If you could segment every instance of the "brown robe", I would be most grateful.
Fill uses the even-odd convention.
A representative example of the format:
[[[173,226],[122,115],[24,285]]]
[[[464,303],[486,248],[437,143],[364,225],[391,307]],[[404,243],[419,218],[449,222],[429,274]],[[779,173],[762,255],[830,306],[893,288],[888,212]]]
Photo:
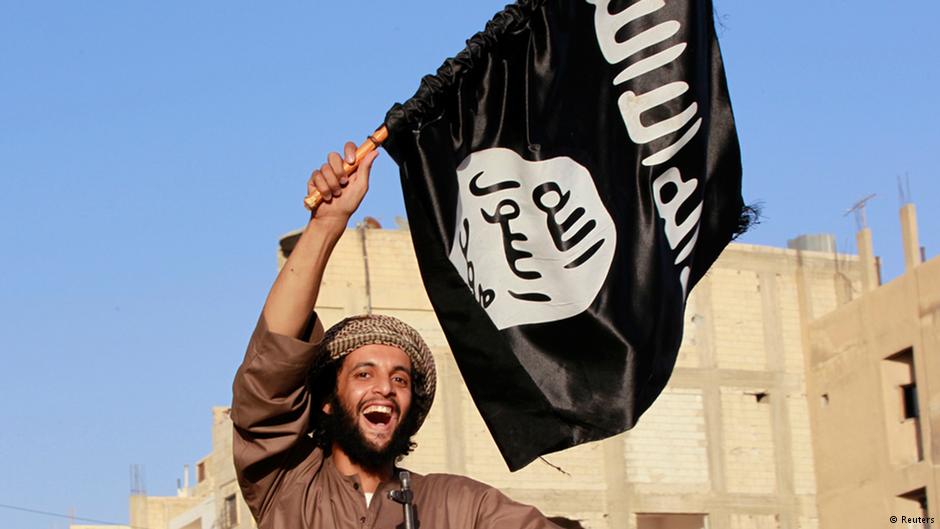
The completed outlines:
[[[262,315],[250,341],[245,358],[235,377],[231,415],[234,425],[233,450],[237,476],[244,497],[261,529],[387,529],[404,527],[402,506],[387,497],[388,491],[399,488],[397,481],[383,482],[375,492],[368,507],[357,476],[343,476],[310,438],[311,407],[310,396],[305,386],[307,373],[323,335],[322,325],[317,321],[308,342],[270,332]],[[422,529],[558,529],[535,508],[512,501],[496,489],[465,477],[446,474],[413,475],[412,484],[417,522]]]

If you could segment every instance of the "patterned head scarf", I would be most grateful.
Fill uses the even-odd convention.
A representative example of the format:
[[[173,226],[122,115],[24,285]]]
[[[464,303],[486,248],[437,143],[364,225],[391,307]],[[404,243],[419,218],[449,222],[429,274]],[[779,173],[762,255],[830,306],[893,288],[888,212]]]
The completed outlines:
[[[436,368],[430,349],[415,329],[398,319],[390,316],[373,314],[349,317],[336,324],[326,331],[321,347],[320,356],[313,367],[314,375],[325,367],[342,359],[353,351],[365,345],[379,344],[397,347],[407,354],[411,361],[415,379],[412,384],[413,392],[411,411],[416,414],[416,429],[420,428],[430,409],[434,397],[436,385]]]

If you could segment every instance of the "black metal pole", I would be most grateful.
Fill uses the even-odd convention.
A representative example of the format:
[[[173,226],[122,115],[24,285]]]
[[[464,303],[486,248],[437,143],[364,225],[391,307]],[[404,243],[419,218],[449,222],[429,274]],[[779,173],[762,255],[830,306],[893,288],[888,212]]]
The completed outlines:
[[[416,529],[413,504],[413,492],[411,489],[411,480],[409,471],[402,471],[398,474],[402,489],[390,491],[388,494],[391,499],[403,505],[404,519],[404,525],[405,529]]]

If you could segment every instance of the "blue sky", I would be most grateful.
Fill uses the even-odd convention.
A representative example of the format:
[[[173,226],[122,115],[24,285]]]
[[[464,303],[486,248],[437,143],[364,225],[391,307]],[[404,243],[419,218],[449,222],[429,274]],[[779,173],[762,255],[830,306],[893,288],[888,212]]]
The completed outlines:
[[[0,328],[4,365],[0,377],[0,503],[121,523],[127,520],[128,465],[143,464],[150,494],[173,494],[182,468],[210,451],[210,407],[229,403],[231,379],[275,271],[277,237],[306,221],[301,201],[308,172],[348,138],[359,140],[379,124],[389,106],[412,95],[422,74],[431,72],[504,4],[490,1],[320,2],[62,2],[1,0],[0,5],[0,179]],[[841,249],[854,252],[854,219],[843,214],[857,199],[876,192],[867,214],[887,279],[904,268],[899,237],[897,176],[906,174],[920,215],[921,242],[932,257],[940,246],[940,187],[935,168],[940,157],[940,111],[933,94],[940,83],[939,3],[923,0],[892,6],[872,0],[770,3],[751,0],[715,0],[721,23],[720,36],[743,153],[746,200],[763,202],[765,219],[743,242],[780,246],[800,233],[833,232]],[[389,226],[404,212],[395,165],[382,155],[360,215],[373,215]],[[0,508],[0,526],[21,529],[65,528],[68,520]]]

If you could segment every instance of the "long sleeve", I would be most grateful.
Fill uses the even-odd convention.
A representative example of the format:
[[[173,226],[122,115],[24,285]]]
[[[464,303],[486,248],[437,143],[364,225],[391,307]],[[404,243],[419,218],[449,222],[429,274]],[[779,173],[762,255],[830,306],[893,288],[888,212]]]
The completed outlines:
[[[448,474],[431,474],[426,476],[413,475],[413,482],[418,520],[420,527],[439,528],[494,529],[562,529],[549,520],[535,507],[514,501],[494,487],[463,476]]]
[[[473,527],[483,529],[561,529],[550,521],[535,507],[514,501],[497,489],[488,487],[480,496]]]
[[[245,499],[256,519],[260,520],[271,504],[280,486],[290,479],[290,473],[301,471],[309,475],[315,474],[322,462],[322,451],[317,449],[309,436],[311,415],[310,396],[306,386],[307,375],[323,336],[323,327],[316,319],[309,340],[300,340],[270,332],[262,315],[250,340],[244,360],[234,379],[231,415],[234,425],[233,450],[236,473]]]

